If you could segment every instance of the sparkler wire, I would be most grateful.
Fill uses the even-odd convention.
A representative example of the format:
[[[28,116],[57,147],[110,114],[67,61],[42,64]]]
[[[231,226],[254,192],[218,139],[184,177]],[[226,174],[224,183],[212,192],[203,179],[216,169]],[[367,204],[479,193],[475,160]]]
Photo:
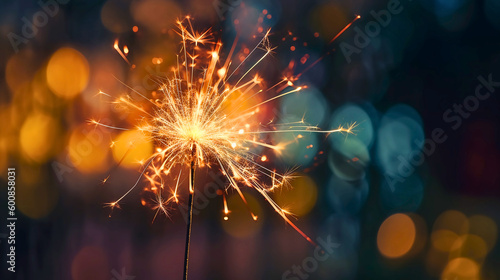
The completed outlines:
[[[194,196],[194,183],[196,164],[196,146],[194,143],[192,146],[192,157],[190,165],[190,186],[189,190],[188,209],[187,231],[186,234],[185,255],[184,262],[184,270],[183,279],[186,280],[188,279],[189,252],[191,235],[192,223],[193,204]]]

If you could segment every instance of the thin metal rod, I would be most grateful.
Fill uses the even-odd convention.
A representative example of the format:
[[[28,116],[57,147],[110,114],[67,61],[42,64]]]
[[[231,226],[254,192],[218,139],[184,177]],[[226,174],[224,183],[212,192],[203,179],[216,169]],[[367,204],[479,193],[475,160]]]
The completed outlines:
[[[188,273],[189,257],[190,241],[191,237],[192,219],[193,208],[194,192],[194,183],[196,163],[196,145],[193,144],[192,149],[192,157],[190,167],[190,183],[189,188],[188,211],[187,229],[186,238],[185,250],[184,267],[184,274],[183,279],[188,280]]]

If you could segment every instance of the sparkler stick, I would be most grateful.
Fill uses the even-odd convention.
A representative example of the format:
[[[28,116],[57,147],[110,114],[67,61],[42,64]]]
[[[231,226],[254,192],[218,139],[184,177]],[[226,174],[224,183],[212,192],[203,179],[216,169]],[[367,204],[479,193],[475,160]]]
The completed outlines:
[[[198,167],[216,165],[229,182],[227,188],[235,190],[247,207],[253,219],[258,220],[257,215],[253,214],[241,190],[242,186],[253,188],[265,198],[276,212],[294,229],[316,248],[316,243],[293,223],[288,217],[292,214],[283,209],[271,198],[270,193],[282,186],[287,185],[292,177],[290,174],[281,174],[256,161],[267,161],[267,156],[254,153],[252,149],[257,147],[270,150],[278,154],[291,142],[273,143],[270,136],[280,133],[298,133],[296,140],[302,138],[302,133],[318,133],[326,135],[333,133],[352,133],[355,125],[328,130],[323,130],[316,126],[309,125],[303,120],[296,122],[275,124],[273,120],[263,122],[257,118],[261,108],[278,99],[300,91],[306,87],[296,86],[292,83],[298,79],[284,79],[266,89],[253,89],[261,84],[261,79],[258,74],[253,75],[259,64],[274,50],[269,45],[269,29],[256,45],[238,65],[231,69],[231,60],[237,41],[235,41],[225,61],[221,62],[222,43],[209,40],[210,33],[206,31],[200,34],[194,32],[189,17],[177,22],[182,42],[181,53],[177,55],[177,67],[174,67],[172,77],[155,81],[159,86],[153,100],[127,86],[133,92],[143,99],[149,107],[143,106],[129,96],[117,98],[116,102],[142,114],[139,123],[135,128],[156,143],[156,151],[148,159],[136,183],[116,201],[106,204],[111,208],[118,208],[120,203],[138,184],[142,177],[146,178],[150,185],[149,190],[156,196],[153,208],[168,216],[167,203],[179,203],[178,192],[182,168],[189,167],[189,185],[188,210],[183,279],[188,280],[189,254],[193,217],[193,206],[195,191],[195,172]],[[164,179],[173,169],[180,167],[174,190]],[[104,124],[94,120],[90,123],[111,129],[124,130],[128,129]],[[167,199],[163,198],[164,187],[172,188],[172,195]],[[224,220],[229,219],[226,199],[224,194]],[[118,47],[118,40],[113,47],[130,64],[125,55]],[[275,89],[275,96],[257,98]],[[259,56],[260,50],[265,52]]]
[[[192,146],[192,151],[191,155],[192,157],[190,165],[189,195],[188,202],[188,216],[187,227],[186,240],[185,249],[184,268],[183,279],[186,280],[188,279],[189,252],[192,224],[193,202],[194,198],[194,184],[196,164],[196,146],[194,143]]]

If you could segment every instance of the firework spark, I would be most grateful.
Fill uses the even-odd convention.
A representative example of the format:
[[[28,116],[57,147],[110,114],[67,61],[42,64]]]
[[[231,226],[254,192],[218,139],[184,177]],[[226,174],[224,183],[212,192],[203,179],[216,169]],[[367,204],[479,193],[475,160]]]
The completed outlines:
[[[314,242],[289,219],[290,213],[280,207],[270,196],[271,192],[287,184],[293,175],[289,173],[279,173],[266,166],[269,153],[256,153],[257,150],[271,150],[278,154],[286,148],[287,143],[273,143],[271,134],[290,133],[300,138],[302,133],[351,133],[355,125],[329,130],[322,130],[315,126],[308,125],[304,120],[293,123],[262,122],[263,117],[259,115],[272,102],[287,95],[301,91],[304,87],[294,85],[296,77],[285,77],[276,84],[266,88],[263,80],[256,72],[256,67],[266,58],[270,56],[274,50],[269,43],[269,30],[265,32],[260,40],[237,65],[232,65],[232,58],[235,54],[236,40],[225,58],[222,57],[222,43],[211,39],[211,34],[209,30],[199,33],[194,31],[190,19],[187,17],[176,22],[181,40],[181,50],[177,56],[177,64],[168,78],[155,78],[159,88],[149,98],[135,91],[145,102],[143,106],[128,97],[120,97],[115,101],[137,111],[142,115],[135,129],[139,130],[155,144],[155,152],[144,163],[141,174],[135,184],[122,196],[117,200],[107,205],[112,208],[118,208],[122,200],[145,178],[154,196],[155,215],[162,213],[168,216],[171,205],[179,203],[179,190],[184,174],[189,174],[189,206],[192,210],[192,201],[195,189],[194,178],[194,169],[202,167],[217,168],[224,174],[228,182],[227,190],[232,189],[238,193],[244,203],[248,205],[241,189],[245,187],[253,188],[262,195],[282,218],[309,242],[315,246]],[[224,219],[227,220],[230,212],[224,195]],[[121,130],[127,129],[103,124],[92,119],[93,124]],[[125,60],[125,55],[118,47],[117,41],[114,46]],[[189,233],[185,252],[187,258],[189,247]],[[188,231],[190,233],[191,215],[188,221]],[[250,211],[252,218],[257,221],[257,216]]]

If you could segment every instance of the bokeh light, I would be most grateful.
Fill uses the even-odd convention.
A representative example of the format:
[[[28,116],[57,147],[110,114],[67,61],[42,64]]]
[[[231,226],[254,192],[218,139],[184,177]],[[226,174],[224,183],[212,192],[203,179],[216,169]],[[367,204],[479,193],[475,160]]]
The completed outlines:
[[[5,79],[8,86],[11,91],[14,92],[24,85],[26,85],[32,78],[36,70],[36,65],[37,64],[33,63],[35,53],[29,50],[23,50],[9,58],[5,66]]]
[[[47,68],[47,82],[50,89],[57,95],[63,98],[69,99],[73,98],[86,88],[89,78],[89,66],[85,57],[78,51],[72,48],[61,48],[53,54],[48,63]]]
[[[150,139],[142,132],[138,130],[130,130],[120,133],[118,136],[113,142],[112,147],[112,151],[114,160],[122,166],[128,168],[137,168],[140,164],[144,164],[146,159],[150,157],[153,151],[153,145]]]
[[[321,93],[317,89],[309,88],[296,93],[285,96],[281,100],[281,112],[284,118],[289,119],[296,119],[296,121],[304,120],[307,123],[311,125],[321,125],[325,119],[328,109],[327,103]]]
[[[366,168],[369,166],[370,160],[370,154],[363,142],[356,138],[350,138],[344,141],[338,141],[332,145],[333,149],[328,153],[328,164],[335,175],[342,179],[352,181],[359,180],[365,177]],[[350,137],[350,135],[346,136]]]
[[[330,236],[333,243],[334,242],[341,245],[336,249],[334,254],[341,258],[345,256],[358,249],[360,243],[361,231],[361,224],[358,218],[354,215],[347,213],[336,213],[329,216],[323,223],[323,228],[321,232],[322,234],[317,236]]]
[[[109,280],[110,276],[110,271],[109,262],[106,254],[101,247],[93,246],[87,246],[80,249],[80,250],[73,259],[71,266],[71,272],[72,280],[85,280],[89,279],[102,280]]]
[[[387,258],[398,258],[403,256],[409,252],[415,242],[416,236],[416,228],[412,219],[407,215],[399,213],[398,214],[394,214],[387,218],[380,226],[377,237],[377,243],[380,253]]]
[[[90,108],[102,114],[114,110],[115,106],[109,104],[108,99],[96,93],[103,92],[107,93],[120,92],[123,90],[123,85],[119,82],[125,80],[125,74],[122,68],[123,62],[119,56],[115,56],[113,50],[106,50],[89,57],[90,71],[89,83],[86,89],[82,92],[81,97]],[[123,119],[126,115],[126,112],[115,110]]]
[[[227,233],[234,237],[245,239],[254,236],[259,233],[263,225],[264,220],[262,207],[256,198],[252,195],[244,191],[243,194],[248,203],[248,208],[237,193],[233,193],[227,200],[228,209],[230,211],[228,220],[221,219],[222,226],[226,233]],[[251,215],[249,210],[258,217],[255,221]]]
[[[42,109],[48,111],[56,112],[63,107],[63,102],[53,94],[47,84],[45,68],[41,68],[36,72],[34,77],[30,85],[31,92],[32,96],[33,107]]]
[[[474,215],[469,218],[469,233],[474,234],[482,238],[486,244],[489,251],[493,249],[496,243],[498,236],[498,228],[495,222],[492,218],[482,215]]]
[[[241,34],[241,41],[249,41],[254,39],[254,34],[261,32],[264,30],[259,30],[259,26],[256,24],[259,18],[262,14],[262,10],[260,10],[256,7],[250,2],[248,2],[243,5],[238,5],[232,10],[231,14],[228,14],[226,9],[226,16],[231,16],[225,23],[228,31],[232,31],[233,35],[237,33]]]
[[[417,111],[408,105],[400,104],[392,107],[384,114],[380,122],[379,130],[377,136],[376,154],[378,163],[384,172],[391,176],[401,177],[413,174],[412,170],[419,166],[417,164],[413,164],[412,161],[420,162],[424,159],[420,152],[423,144],[424,136],[422,121]]]
[[[431,236],[432,244],[435,248],[443,252],[449,252],[452,248],[459,237],[456,233],[450,230],[442,229],[438,230],[433,231]]]
[[[285,187],[285,188],[274,193],[274,200],[284,209],[293,214],[298,216],[302,216],[310,212],[315,205],[317,200],[318,192],[318,188],[316,184],[313,179],[305,174],[297,174],[298,177],[291,180],[290,184],[290,188]]]
[[[336,128],[340,126],[344,126],[347,124],[351,124],[355,123],[356,127],[353,135],[349,135],[349,140],[358,139],[364,144],[365,148],[370,148],[373,142],[374,136],[374,126],[369,114],[361,107],[357,105],[348,103],[335,110],[330,121],[330,128]],[[329,136],[330,142],[335,145],[339,142],[346,142],[344,136],[337,134],[333,134]]]
[[[455,258],[448,263],[445,268],[440,279],[445,280],[478,280],[480,279],[479,275],[480,269],[477,263],[470,259],[466,258]]]
[[[23,153],[27,158],[29,160],[41,163],[49,159],[54,153],[57,147],[58,147],[60,128],[57,120],[51,116],[40,112],[36,112],[28,115],[21,128],[19,139],[21,148]]]
[[[313,33],[318,32],[319,36],[325,40],[330,40],[349,22],[346,16],[347,14],[339,5],[329,2],[328,2],[318,5],[310,12],[309,16],[309,20],[311,28]]]
[[[360,211],[366,200],[368,196],[369,190],[369,185],[367,179],[365,178],[359,181],[353,182],[343,180],[333,175],[328,184],[327,197],[332,206],[336,213],[345,213],[356,214]]]
[[[497,227],[495,222],[489,217],[482,215],[473,215],[468,218],[464,213],[456,210],[448,210],[439,215],[434,224],[431,236],[432,244],[432,248],[429,252],[429,257],[427,261],[427,266],[430,272],[436,275],[441,272],[441,279],[480,279],[480,275],[481,267],[490,251],[496,242],[497,236]]]
[[[455,210],[448,210],[439,215],[439,216],[434,223],[433,230],[447,229],[459,235],[466,234],[469,230],[469,221],[466,216],[466,215],[459,211]]]
[[[281,113],[280,122],[278,125],[285,127],[290,124],[295,124],[303,122],[309,125],[318,126],[324,122],[328,112],[328,108],[324,98],[318,90],[314,89],[305,89],[297,93],[291,94],[282,98],[280,107]],[[272,136],[276,142],[286,146],[286,150],[280,151],[280,155],[287,164],[298,164],[306,166],[312,162],[319,151],[319,135],[315,133],[278,133]]]
[[[483,261],[488,251],[487,245],[482,238],[476,235],[468,234],[459,237],[455,241],[451,247],[450,258],[466,257],[467,258],[478,261]]]
[[[302,166],[308,166],[312,162],[319,151],[319,138],[318,134],[314,133],[276,133],[273,137],[274,141],[280,145],[286,146],[286,149],[278,151],[278,157],[284,161],[285,163],[295,165],[299,164]],[[286,119],[284,123],[287,123]],[[293,121],[297,121],[296,119]]]
[[[130,11],[134,20],[151,31],[159,34],[166,33],[173,25],[182,12],[178,5],[172,1],[152,0],[139,1],[135,0],[130,6]]]
[[[92,127],[86,124],[74,128],[69,138],[68,149],[69,157],[73,165],[80,171],[84,173],[98,172],[108,167],[106,161],[109,149],[108,141],[106,141],[104,132],[100,129]]]
[[[122,33],[130,30],[131,25],[131,18],[130,14],[128,10],[128,4],[126,1],[118,0],[108,0],[103,6],[101,10],[101,20],[104,26],[109,30],[115,33]]]
[[[49,215],[55,208],[59,198],[59,192],[57,188],[52,185],[44,184],[39,184],[39,182],[47,179],[46,175],[39,169],[39,165],[24,165],[20,167],[26,172],[20,176],[17,188],[16,189],[16,205],[18,210],[24,215],[32,219],[40,219]]]

